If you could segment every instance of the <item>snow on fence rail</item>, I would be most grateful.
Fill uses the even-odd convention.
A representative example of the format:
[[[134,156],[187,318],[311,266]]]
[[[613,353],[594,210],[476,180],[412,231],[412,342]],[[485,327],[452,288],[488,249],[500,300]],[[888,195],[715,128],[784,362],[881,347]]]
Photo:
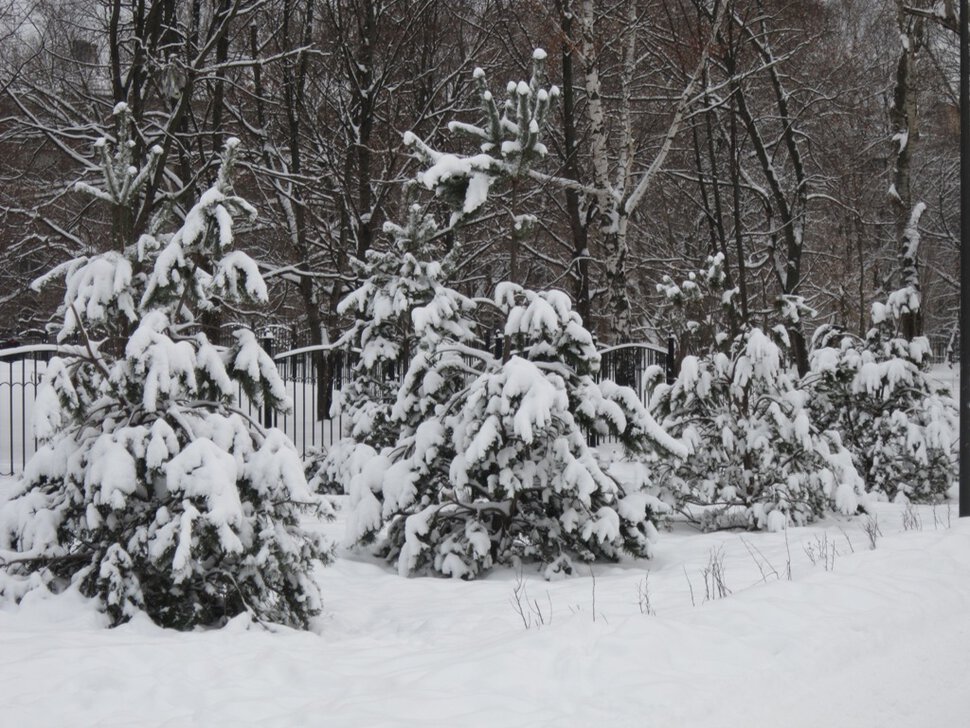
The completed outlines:
[[[305,347],[273,356],[293,403],[292,411],[285,414],[260,410],[239,391],[239,408],[268,426],[278,426],[292,439],[303,457],[314,450],[329,446],[342,435],[343,421],[342,416],[330,417],[330,408],[334,391],[340,388],[349,376],[355,358],[342,351],[327,351],[317,347]],[[33,434],[33,406],[47,363],[60,349],[51,343],[0,349],[0,476],[18,474],[38,446]],[[602,350],[601,375],[633,388],[643,400],[646,396],[646,369],[654,365],[665,367],[668,357],[663,348],[648,344],[627,344]],[[404,372],[388,370],[387,377],[400,377]]]

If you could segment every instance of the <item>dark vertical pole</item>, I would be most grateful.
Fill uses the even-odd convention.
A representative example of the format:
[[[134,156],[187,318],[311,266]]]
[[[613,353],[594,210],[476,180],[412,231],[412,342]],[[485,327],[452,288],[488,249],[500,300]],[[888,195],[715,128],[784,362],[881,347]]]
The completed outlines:
[[[263,409],[263,425],[267,428],[275,427],[275,411],[272,403],[264,400]],[[267,330],[264,334],[261,340],[262,347],[271,358],[274,356],[274,339],[271,331]]]
[[[22,434],[21,437],[21,467],[23,469],[27,461],[27,443],[29,435],[27,428],[27,401],[29,380],[26,376],[26,369],[27,357],[25,356],[21,361],[21,380],[22,384],[21,397],[21,408],[20,417]],[[11,403],[13,400],[13,391],[11,387]],[[11,452],[11,458],[13,458],[13,452]]]
[[[970,0],[960,0],[960,112],[961,134],[961,290],[960,335],[960,456],[959,516],[970,517],[970,332],[970,242],[970,174],[970,28]]]
[[[6,361],[8,377],[7,378],[10,384],[8,423],[10,461],[9,472],[1,473],[4,475],[14,475],[15,471],[14,458],[14,436],[15,428],[14,424],[13,395],[13,365],[11,361]]]
[[[667,341],[666,374],[666,378],[667,384],[673,384],[677,375],[675,363],[675,340],[674,335],[670,334]]]

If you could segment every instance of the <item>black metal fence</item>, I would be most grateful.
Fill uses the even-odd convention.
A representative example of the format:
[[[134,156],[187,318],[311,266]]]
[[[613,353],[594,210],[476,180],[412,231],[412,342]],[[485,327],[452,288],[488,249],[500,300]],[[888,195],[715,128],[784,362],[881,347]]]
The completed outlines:
[[[955,364],[960,362],[960,343],[957,334],[949,335],[938,334],[927,336],[930,344],[931,359],[933,363],[938,365],[945,364]]]
[[[341,351],[322,351],[316,346],[286,350],[274,357],[294,407],[286,414],[260,410],[239,391],[239,404],[242,410],[267,425],[281,428],[293,441],[303,457],[317,448],[328,446],[341,437],[346,423],[341,415],[331,416],[333,396],[348,380],[355,361],[354,354]],[[10,346],[21,341],[0,341],[0,476],[19,473],[38,446],[33,434],[34,402],[48,362],[58,349],[57,345],[47,343]],[[668,380],[674,373],[669,369],[674,363],[673,342],[668,342],[668,349],[650,344],[626,344],[601,350],[601,366],[599,376],[633,388],[645,403],[648,395],[648,370],[652,365],[665,369]],[[954,351],[959,351],[947,337],[930,337],[932,362],[938,365],[952,364]],[[261,340],[267,351],[301,341],[298,333],[280,331]],[[501,356],[502,337],[493,337],[496,356]],[[388,379],[399,379],[404,373],[400,371],[387,371]]]
[[[300,453],[305,457],[313,451],[330,445],[341,437],[344,429],[344,417],[340,412],[331,417],[331,412],[334,396],[347,380],[355,358],[342,351],[322,351],[311,347],[282,353],[274,357],[292,403],[291,412],[276,414],[269,412],[264,413],[264,423],[281,428],[293,441]]]
[[[345,423],[343,415],[330,416],[334,395],[347,381],[357,357],[344,351],[322,351],[314,346],[277,353],[274,357],[293,405],[292,410],[284,414],[259,409],[240,391],[238,395],[240,409],[266,425],[279,427],[291,438],[303,457],[316,449],[329,446],[343,435]],[[33,434],[34,402],[48,362],[59,348],[51,343],[0,349],[0,475],[12,475],[19,472],[38,447]],[[631,386],[645,401],[647,384],[645,375],[647,368],[654,365],[664,367],[668,360],[667,353],[661,347],[645,344],[629,344],[602,351],[600,376]],[[399,379],[404,373],[400,371],[387,371],[388,378]],[[274,341],[263,339],[263,346],[272,353]]]
[[[656,346],[648,344],[625,344],[601,350],[601,363],[599,377],[612,380],[622,385],[631,387],[636,391],[642,402],[647,403],[649,381],[647,375],[649,367],[659,367],[668,382],[672,381],[675,373],[669,368],[673,363],[673,341],[670,340],[666,351]]]
[[[34,403],[47,363],[57,350],[57,346],[46,344],[37,344],[0,349],[0,475],[11,475],[20,470],[37,448],[37,443],[33,435]]]

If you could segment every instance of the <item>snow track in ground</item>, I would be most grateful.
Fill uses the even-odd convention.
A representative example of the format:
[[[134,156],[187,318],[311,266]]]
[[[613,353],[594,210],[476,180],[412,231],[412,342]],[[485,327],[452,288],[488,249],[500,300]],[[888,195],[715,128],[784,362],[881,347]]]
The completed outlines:
[[[268,632],[238,619],[224,630],[183,634],[161,630],[142,619],[114,630],[100,629],[101,617],[75,595],[29,599],[19,607],[0,607],[0,726],[312,726],[377,728],[395,726],[713,726],[940,727],[965,725],[970,665],[970,522],[957,522],[955,510],[921,508],[922,530],[902,532],[902,507],[878,506],[881,537],[871,552],[860,519],[841,519],[784,534],[699,534],[683,526],[662,535],[654,561],[594,566],[595,581],[587,574],[548,584],[526,568],[524,584],[550,624],[526,630],[510,603],[517,574],[503,569],[473,583],[431,578],[404,579],[374,560],[345,553],[319,575],[327,605],[316,633]],[[728,597],[704,603],[704,571],[713,549],[721,549]],[[833,569],[811,562],[804,547],[817,549],[824,535],[838,550]],[[648,568],[653,616],[641,614],[637,591]],[[757,549],[771,566],[764,581],[748,548]],[[794,580],[784,578],[789,552]],[[341,521],[324,527],[339,537]]]

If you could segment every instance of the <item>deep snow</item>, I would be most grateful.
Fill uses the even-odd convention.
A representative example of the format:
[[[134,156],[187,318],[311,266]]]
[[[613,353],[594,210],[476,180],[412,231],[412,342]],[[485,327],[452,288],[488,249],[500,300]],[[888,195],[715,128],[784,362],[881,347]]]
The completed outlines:
[[[593,571],[550,584],[527,566],[521,578],[548,623],[526,630],[510,602],[518,575],[503,569],[475,582],[428,578],[405,579],[369,557],[342,552],[334,565],[318,572],[327,605],[314,633],[266,630],[240,617],[223,630],[183,634],[159,629],[143,618],[113,630],[101,629],[102,617],[75,594],[30,597],[19,607],[0,607],[0,726],[504,726],[880,726],[967,726],[970,667],[970,522],[957,521],[956,506],[918,509],[922,529],[903,531],[904,508],[889,504],[876,507],[882,536],[872,552],[861,519],[832,518],[821,525],[780,534],[698,533],[681,524],[662,534],[652,561],[594,566]],[[722,549],[727,597],[704,602],[704,575],[712,549]],[[831,570],[820,560],[813,566],[805,547],[818,554],[825,536],[838,552]],[[653,615],[642,613],[639,596],[646,571]],[[339,541],[343,517],[322,527]],[[13,483],[0,480],[0,500]],[[793,580],[785,578],[790,553]]]

